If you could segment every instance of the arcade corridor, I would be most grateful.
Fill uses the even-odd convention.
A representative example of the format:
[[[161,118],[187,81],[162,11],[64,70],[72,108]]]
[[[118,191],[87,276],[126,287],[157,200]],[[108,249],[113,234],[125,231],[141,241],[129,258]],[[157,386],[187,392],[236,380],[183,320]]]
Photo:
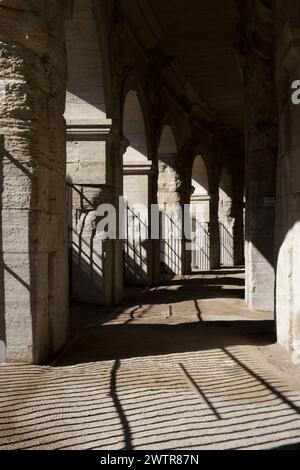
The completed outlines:
[[[300,446],[300,0],[0,0],[0,449],[273,449]]]

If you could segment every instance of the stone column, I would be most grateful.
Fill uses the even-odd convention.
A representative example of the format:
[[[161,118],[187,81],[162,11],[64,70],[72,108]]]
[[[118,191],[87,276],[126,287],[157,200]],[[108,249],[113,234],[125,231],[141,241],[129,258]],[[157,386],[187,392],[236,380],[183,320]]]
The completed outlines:
[[[113,273],[111,278],[113,291],[113,303],[116,304],[122,300],[124,291],[124,241],[122,237],[124,234],[120,233],[120,228],[123,227],[125,214],[120,209],[120,198],[123,197],[123,156],[129,144],[129,143],[125,137],[119,133],[115,133],[111,144],[108,159],[111,163],[111,172],[108,180],[113,190],[113,199],[117,214],[117,239],[112,241],[113,261]]]
[[[295,363],[299,364],[300,356],[300,217],[300,167],[299,163],[300,141],[299,136],[300,114],[299,91],[292,88],[293,82],[300,79],[300,56],[299,37],[300,31],[299,2],[288,0],[277,0],[276,37],[276,68],[277,90],[279,109],[279,144],[277,198],[276,223],[276,252],[277,256],[276,285],[276,317],[278,342],[293,353],[292,357]],[[297,95],[291,99],[295,91]]]
[[[234,266],[240,266],[245,264],[245,257],[244,252],[245,248],[244,231],[244,190],[245,186],[244,179],[244,162],[241,154],[240,153],[234,163],[232,172],[233,176],[232,183],[232,198],[231,215],[233,219],[233,225],[232,229],[233,235],[233,262]]]
[[[219,180],[219,222],[220,244],[220,264],[222,267],[227,266],[234,266],[234,239],[233,235],[234,230],[235,216],[233,212],[233,178],[232,169],[229,167],[224,167]]]
[[[0,104],[2,201],[1,205],[2,237],[0,250],[1,256],[1,310],[2,338],[6,345],[6,360],[19,360],[25,362],[39,362],[60,349],[65,342],[68,330],[67,263],[67,240],[65,184],[65,123],[63,117],[65,97],[64,19],[61,2],[57,0],[20,2],[2,0],[0,19]]]
[[[277,107],[274,71],[273,20],[272,1],[265,2],[248,0],[250,1],[240,2],[244,40],[242,54],[242,59],[245,93],[246,118],[245,179],[246,193],[245,252],[246,274],[246,302],[251,309],[260,310],[274,310],[274,238],[275,216],[276,170],[277,150]]]
[[[72,194],[72,218],[70,243],[72,262],[72,298],[76,301],[101,305],[110,305],[114,303],[114,286],[113,280],[114,266],[114,250],[117,240],[101,239],[97,226],[101,219],[97,211],[101,204],[112,204],[118,214],[118,198],[115,193],[120,193],[119,183],[115,179],[114,152],[113,146],[118,142],[118,137],[109,122],[105,124],[68,124],[67,160],[68,182],[69,190]]]
[[[244,265],[245,261],[244,252],[244,206],[243,197],[238,199],[234,199],[232,202],[232,213],[234,221],[233,224],[233,262],[234,266],[240,266]]]
[[[219,228],[218,211],[219,199],[218,188],[216,187],[214,191],[210,195],[210,203],[209,208],[210,212],[209,221],[209,232],[210,254],[210,269],[218,269],[220,266],[220,235]]]

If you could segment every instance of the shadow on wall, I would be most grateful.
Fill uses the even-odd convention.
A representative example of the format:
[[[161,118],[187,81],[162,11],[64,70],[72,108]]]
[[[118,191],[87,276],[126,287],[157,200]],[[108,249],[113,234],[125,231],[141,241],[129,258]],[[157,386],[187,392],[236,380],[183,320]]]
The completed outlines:
[[[210,267],[210,243],[209,224],[204,222],[202,223],[196,219],[192,219],[192,229],[195,234],[195,238],[193,241],[195,247],[192,251],[191,256],[191,270],[194,274],[197,270],[208,271]]]
[[[77,242],[72,239],[69,255],[71,259],[72,287],[72,293],[77,301],[87,301],[87,297],[93,303],[99,303],[100,299],[103,298],[103,272],[104,256],[103,251],[99,251],[94,249],[93,239],[89,239],[89,243],[83,238],[81,234],[73,230],[73,234],[75,235]],[[84,299],[81,299],[81,292],[85,291]]]
[[[174,275],[182,273],[182,242],[180,238],[182,231],[182,227],[180,227],[177,221],[173,219],[171,214],[164,213],[160,218],[160,222],[164,219],[164,233],[163,237],[160,241],[160,267],[161,274],[174,274]]]
[[[193,241],[195,247],[192,251],[191,256],[191,271],[199,270],[206,271],[210,269],[213,257],[211,250],[219,237],[218,230],[215,230],[216,221],[212,220],[211,185],[211,176],[207,162],[201,155],[197,154],[194,159],[191,174],[191,183],[193,190],[190,196],[191,212],[191,221],[192,227],[195,237]]]
[[[107,241],[97,238],[97,224],[101,219],[94,209],[89,210],[85,207],[92,208],[97,205],[97,202],[90,200],[84,195],[83,188],[78,189],[69,179],[67,186],[68,214],[68,235],[69,261],[70,299],[81,302],[89,302],[97,304],[105,303],[104,294],[104,283],[103,283],[107,251],[109,248]],[[73,209],[73,201],[76,197],[77,205],[81,209]],[[75,224],[76,229],[72,228]]]
[[[220,248],[221,254],[220,256],[221,266],[230,266],[234,265],[234,238],[232,232],[223,223],[219,223],[220,237]]]
[[[33,361],[39,361],[41,357],[46,357],[51,350],[52,344],[52,337],[51,333],[49,342],[42,336],[45,332],[44,325],[37,325],[37,290],[36,282],[40,274],[42,264],[40,254],[37,250],[37,234],[41,224],[42,216],[42,211],[35,210],[39,199],[39,167],[30,169],[27,163],[20,162],[12,154],[6,150],[4,137],[3,135],[0,144],[1,164],[0,162],[1,206],[0,225],[1,229],[0,238],[1,259],[0,282],[0,341],[3,341],[1,348],[2,361],[7,353],[3,353],[8,346],[7,342],[10,341],[11,357],[21,356],[24,360]],[[27,211],[21,209],[17,201],[14,207],[11,201],[7,208],[3,206],[4,179],[6,178],[6,200],[13,194],[12,182],[9,166],[14,167],[17,177],[25,176],[25,190],[31,195]],[[18,330],[18,336],[14,336],[14,325],[22,323],[24,327],[24,339]],[[49,281],[50,260],[48,259],[47,285],[50,290],[51,279]],[[5,228],[7,249],[3,247],[3,234]],[[6,337],[8,328],[10,332],[10,338]],[[47,245],[47,233],[43,242]],[[3,227],[3,215],[6,216],[4,223]],[[4,251],[8,257],[4,259]],[[46,302],[50,301],[50,296],[48,296]],[[39,334],[36,327],[40,328]],[[40,303],[39,308],[44,307]],[[24,229],[24,234],[20,231]]]
[[[124,268],[125,270],[124,275],[126,284],[143,285],[147,284],[147,271],[148,261],[147,257],[149,252],[149,240],[147,240],[148,228],[147,223],[138,212],[134,211],[133,208],[128,206],[127,209],[127,231],[126,238],[123,243]]]
[[[0,136],[0,152],[1,156],[0,171],[1,212],[0,217],[0,265],[1,263],[0,273],[0,362],[4,362],[6,357],[7,341],[7,325],[11,312],[7,312],[7,300],[6,296],[9,297],[9,304],[11,309],[18,312],[20,309],[20,296],[24,294],[24,318],[28,313],[28,303],[30,306],[30,319],[22,319],[24,324],[29,323],[31,325],[24,334],[27,338],[32,335],[34,345],[36,337],[36,306],[34,300],[34,293],[31,286],[31,280],[36,279],[37,263],[34,256],[30,256],[29,263],[28,283],[13,269],[9,266],[4,258],[3,233],[4,228],[3,223],[3,215],[9,213],[9,207],[6,213],[4,212],[7,208],[3,206],[4,177],[5,179],[4,165],[12,165],[17,169],[16,174],[20,176],[20,171],[28,180],[28,186],[32,187],[28,212],[25,229],[25,234],[28,233],[28,239],[24,238],[24,242],[28,244],[28,252],[32,253],[35,248],[34,242],[36,235],[36,228],[39,216],[30,209],[35,207],[38,199],[36,192],[38,190],[36,182],[37,178],[37,174],[33,172],[29,171],[28,167],[20,162],[11,154],[5,149],[5,136]],[[14,242],[20,242],[22,236],[17,218],[17,212],[12,219],[6,218],[5,225],[8,235],[16,235]],[[35,350],[31,353],[31,340],[22,342],[22,338],[18,337],[17,349],[21,349],[20,353],[27,357],[29,361],[35,358]],[[15,267],[21,271],[22,267],[22,251],[19,255],[17,261],[13,259],[15,247],[10,246],[6,253],[8,256],[12,254],[10,261]],[[7,177],[7,186],[12,183]],[[7,242],[12,245],[12,240],[8,238]],[[11,344],[9,346],[13,349],[15,345]],[[10,333],[12,333],[12,327],[10,324]],[[13,350],[13,355],[17,352]],[[20,321],[18,317],[16,321]]]

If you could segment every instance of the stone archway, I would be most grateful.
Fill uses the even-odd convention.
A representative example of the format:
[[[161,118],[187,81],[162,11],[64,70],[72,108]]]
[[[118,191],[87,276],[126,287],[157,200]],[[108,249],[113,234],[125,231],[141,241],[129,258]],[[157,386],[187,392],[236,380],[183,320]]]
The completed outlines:
[[[152,163],[148,156],[148,143],[144,116],[143,112],[137,91],[131,89],[127,92],[123,108],[123,134],[128,142],[128,146],[123,156],[123,195],[127,203],[126,214],[126,233],[124,245],[125,282],[128,284],[147,284],[151,282],[150,243],[148,236],[149,226],[149,215],[151,200],[151,173]]]
[[[205,160],[202,155],[196,155],[194,161],[192,170],[190,207],[192,227],[192,239],[193,247],[191,255],[191,271],[200,270],[210,270],[210,240],[209,233],[210,211],[210,193],[208,172]]]
[[[183,194],[183,187],[184,181],[179,166],[179,158],[176,140],[171,125],[165,124],[162,130],[158,151],[158,174],[157,197],[158,206],[160,211],[160,223],[161,227],[160,236],[160,270],[161,274],[183,274],[184,270],[184,265],[183,256],[184,252],[183,235],[183,216],[182,212]]]
[[[220,234],[220,266],[234,266],[234,243],[233,239],[234,221],[232,210],[232,177],[226,168],[223,168],[219,182],[219,203],[218,214]]]
[[[101,305],[113,303],[112,274],[113,267],[112,263],[113,249],[111,242],[102,240],[97,236],[97,207],[102,203],[112,203],[112,189],[109,184],[111,171],[108,162],[111,138],[111,121],[108,117],[106,106],[107,98],[105,94],[104,75],[102,60],[103,53],[99,39],[92,1],[76,0],[65,24],[68,77],[65,116],[67,127],[67,180],[69,223],[69,248],[71,296],[75,301]]]

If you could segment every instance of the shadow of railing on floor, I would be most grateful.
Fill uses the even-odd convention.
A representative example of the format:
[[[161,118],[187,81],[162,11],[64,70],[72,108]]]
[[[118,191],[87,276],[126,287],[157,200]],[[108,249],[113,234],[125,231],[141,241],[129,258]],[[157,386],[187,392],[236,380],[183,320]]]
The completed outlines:
[[[43,368],[11,365],[0,368],[1,397],[1,413],[0,448],[11,449],[110,449],[134,450],[149,448],[188,450],[197,449],[298,448],[300,438],[299,393],[290,388],[275,370],[240,348],[226,348],[199,353],[186,353],[169,356],[168,361],[153,358],[130,363],[116,360],[112,363],[80,365],[71,368]]]

